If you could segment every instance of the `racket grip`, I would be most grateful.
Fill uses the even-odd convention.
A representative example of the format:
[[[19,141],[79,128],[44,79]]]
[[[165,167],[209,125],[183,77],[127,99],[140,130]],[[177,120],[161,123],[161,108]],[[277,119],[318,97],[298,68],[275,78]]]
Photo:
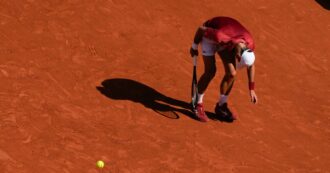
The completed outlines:
[[[196,66],[197,64],[197,56],[195,54],[193,57],[193,65]]]

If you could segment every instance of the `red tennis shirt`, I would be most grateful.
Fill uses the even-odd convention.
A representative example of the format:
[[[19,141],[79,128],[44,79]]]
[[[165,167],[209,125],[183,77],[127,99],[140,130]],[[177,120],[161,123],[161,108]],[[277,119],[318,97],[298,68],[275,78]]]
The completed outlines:
[[[204,37],[208,38],[217,42],[226,45],[227,49],[233,49],[234,45],[238,43],[245,43],[249,49],[254,50],[255,47],[253,39],[249,31],[242,25],[236,20],[229,17],[225,17],[219,16],[221,17],[216,17],[209,20],[204,23],[204,26],[208,27],[207,28]]]

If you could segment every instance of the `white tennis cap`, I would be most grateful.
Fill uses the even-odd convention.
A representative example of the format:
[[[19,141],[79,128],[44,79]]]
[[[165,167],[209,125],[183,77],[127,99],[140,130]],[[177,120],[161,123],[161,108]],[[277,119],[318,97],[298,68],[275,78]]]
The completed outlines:
[[[244,50],[241,57],[241,61],[237,64],[237,68],[239,68],[239,69],[245,66],[249,66],[253,65],[253,64],[255,60],[255,55],[252,50],[248,49]]]

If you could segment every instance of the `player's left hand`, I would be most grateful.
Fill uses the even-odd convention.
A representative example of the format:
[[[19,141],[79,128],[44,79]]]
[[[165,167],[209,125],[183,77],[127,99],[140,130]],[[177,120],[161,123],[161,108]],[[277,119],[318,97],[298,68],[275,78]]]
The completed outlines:
[[[191,57],[198,56],[199,52],[198,54],[198,49],[195,49],[191,47],[190,50]]]
[[[255,104],[258,102],[258,99],[256,94],[254,90],[250,90],[250,94],[251,102]]]

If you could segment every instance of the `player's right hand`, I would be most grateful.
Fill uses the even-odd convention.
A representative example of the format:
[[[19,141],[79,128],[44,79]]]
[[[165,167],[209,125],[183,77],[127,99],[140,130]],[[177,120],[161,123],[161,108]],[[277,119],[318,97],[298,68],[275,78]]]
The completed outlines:
[[[193,49],[191,46],[190,51],[191,57],[198,56],[198,50],[197,49]]]
[[[258,99],[256,94],[254,90],[250,90],[250,92],[251,102],[255,104],[258,102]]]

